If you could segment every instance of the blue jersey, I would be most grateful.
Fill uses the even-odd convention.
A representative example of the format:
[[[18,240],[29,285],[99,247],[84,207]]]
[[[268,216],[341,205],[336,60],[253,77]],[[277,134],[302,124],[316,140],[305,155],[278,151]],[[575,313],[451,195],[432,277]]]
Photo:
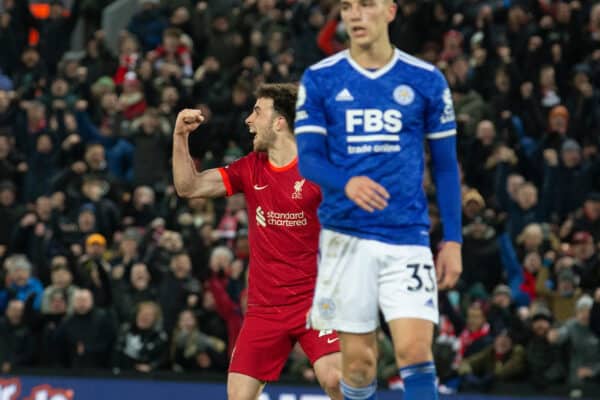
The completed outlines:
[[[328,162],[352,176],[365,175],[384,186],[391,196],[385,209],[371,213],[362,210],[340,190],[322,187],[323,199],[319,209],[319,218],[325,228],[360,237],[396,244],[429,245],[428,203],[423,188],[423,177],[425,165],[424,141],[440,139],[456,135],[455,117],[450,90],[442,73],[432,65],[396,49],[388,65],[374,71],[367,70],[351,59],[350,53],[346,50],[325,59],[305,71],[298,94],[295,128],[296,136],[308,133],[326,135]]]

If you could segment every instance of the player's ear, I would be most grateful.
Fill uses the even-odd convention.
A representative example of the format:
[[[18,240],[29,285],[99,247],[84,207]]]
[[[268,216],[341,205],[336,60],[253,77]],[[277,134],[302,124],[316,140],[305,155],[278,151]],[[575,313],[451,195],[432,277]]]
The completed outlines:
[[[390,23],[395,19],[397,11],[397,4],[395,0],[386,1],[388,4],[387,5],[388,14],[387,18],[387,22]]]
[[[274,129],[278,131],[279,131],[284,129],[286,125],[286,121],[284,117],[280,115],[277,115],[274,120]]]

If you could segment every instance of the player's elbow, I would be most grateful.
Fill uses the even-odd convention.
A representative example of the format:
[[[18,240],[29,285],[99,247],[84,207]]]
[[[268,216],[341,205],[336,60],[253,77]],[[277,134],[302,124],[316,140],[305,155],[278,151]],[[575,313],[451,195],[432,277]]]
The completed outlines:
[[[181,198],[189,199],[189,198],[193,197],[192,192],[188,186],[180,183],[175,182],[174,185],[176,194]]]

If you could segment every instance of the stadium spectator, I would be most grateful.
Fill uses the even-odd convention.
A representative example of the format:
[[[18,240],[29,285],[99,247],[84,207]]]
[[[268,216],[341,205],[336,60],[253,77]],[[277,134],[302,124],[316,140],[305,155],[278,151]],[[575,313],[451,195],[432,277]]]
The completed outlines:
[[[78,287],[73,284],[73,276],[65,256],[55,256],[51,262],[51,280],[50,285],[45,288],[43,294],[40,313],[47,314],[54,313],[53,308],[53,301],[55,293],[62,291],[66,296],[66,312],[70,314],[73,310],[73,296]]]
[[[95,307],[92,292],[87,289],[79,289],[73,295],[73,314],[64,319],[57,329],[55,339],[52,344],[58,346],[61,365],[72,368],[108,368],[110,359],[110,354],[115,338],[115,327],[109,314],[105,311]]]
[[[207,335],[201,331],[194,313],[190,310],[183,310],[179,315],[178,321],[173,334],[173,338],[171,348],[171,358],[173,362],[173,368],[177,371],[192,371],[207,370],[217,372],[224,372],[226,368],[226,345],[224,341],[216,337]]]
[[[86,238],[84,254],[79,259],[75,270],[76,282],[82,288],[88,289],[93,293],[94,299],[94,305],[101,307],[110,307],[112,304],[112,296],[110,278],[110,265],[102,258],[105,251],[107,243],[105,237],[98,233],[93,233]]]
[[[525,358],[525,352],[522,346],[514,343],[512,338],[507,331],[501,331],[494,339],[493,344],[463,360],[458,368],[459,374],[463,376],[463,385],[470,389],[489,390],[494,383],[500,381],[513,380],[522,377],[526,369]]]
[[[198,280],[192,276],[192,268],[190,256],[185,252],[181,252],[172,256],[169,263],[170,270],[163,275],[160,285],[158,289],[159,295],[159,302],[163,311],[164,319],[163,323],[164,327],[167,332],[172,331],[175,325],[178,313],[188,306],[189,308],[201,307],[202,297],[202,288]]]
[[[4,261],[4,267],[6,270],[6,285],[4,289],[0,290],[0,310],[5,310],[10,300],[14,299],[19,300],[24,302],[31,301],[34,310],[39,310],[41,306],[43,287],[40,281],[36,278],[32,276],[34,272],[31,264],[27,257],[21,254],[17,254],[9,257]]]
[[[464,329],[459,336],[459,345],[456,354],[454,365],[459,366],[462,360],[482,350],[490,344],[493,339],[490,333],[490,326],[487,320],[481,302],[473,302],[469,307],[467,312],[466,325]]]
[[[583,382],[589,379],[594,379],[600,372],[600,356],[598,344],[598,337],[594,334],[590,328],[590,312],[593,305],[593,300],[589,295],[584,295],[577,301],[575,309],[576,313],[575,318],[571,319],[562,327],[548,332],[548,339],[551,343],[566,344],[569,346],[569,363],[568,382],[571,388],[571,396],[576,397],[581,392]]]
[[[565,365],[562,361],[562,355],[559,347],[551,343],[548,339],[548,333],[552,327],[553,319],[549,309],[544,306],[540,306],[532,314],[530,321],[530,329],[532,335],[526,346],[526,355],[529,372],[529,378],[535,387],[542,390],[552,383],[558,382],[565,377],[566,371]]]
[[[144,373],[149,373],[161,367],[167,359],[168,347],[167,335],[160,326],[162,315],[161,310],[158,304],[150,301],[142,302],[137,305],[134,320],[123,325],[118,336],[115,349],[114,362],[114,366],[120,370],[133,370]]]
[[[133,16],[129,24],[128,29],[131,33],[133,33],[141,45],[142,50],[147,52],[157,47],[160,43],[162,34],[167,25],[166,19],[162,14],[159,8],[160,2],[159,0],[138,0],[141,7],[140,11]]]
[[[133,264],[130,268],[123,268],[122,277],[116,278],[113,272],[113,277],[112,286],[116,313],[119,323],[125,323],[133,321],[135,311],[140,303],[145,302],[158,300],[158,293],[151,281],[151,276],[145,263],[138,262]]]
[[[22,300],[10,300],[6,308],[5,315],[0,321],[0,368],[3,374],[8,374],[16,368],[29,365],[33,362],[36,349],[35,344],[35,339],[25,321],[25,305]]]

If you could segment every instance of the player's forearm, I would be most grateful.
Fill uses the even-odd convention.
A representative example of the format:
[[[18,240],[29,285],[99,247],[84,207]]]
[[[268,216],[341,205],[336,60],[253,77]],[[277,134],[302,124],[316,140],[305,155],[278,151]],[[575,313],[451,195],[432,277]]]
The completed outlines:
[[[188,135],[174,135],[173,148],[172,164],[174,184],[177,194],[181,197],[192,197],[195,190],[198,174],[195,169],[194,163],[189,153],[188,140]]]
[[[444,240],[462,243],[462,226],[461,191],[458,164],[456,154],[456,136],[446,138],[433,140],[429,141],[433,164],[433,171],[437,195],[437,200],[443,226],[443,232]]]
[[[298,164],[300,172],[304,177],[314,182],[323,188],[344,191],[347,183],[351,176],[347,174],[344,170],[337,167],[331,163],[325,150],[327,148],[326,137],[320,134],[304,133],[296,136],[298,148]]]

